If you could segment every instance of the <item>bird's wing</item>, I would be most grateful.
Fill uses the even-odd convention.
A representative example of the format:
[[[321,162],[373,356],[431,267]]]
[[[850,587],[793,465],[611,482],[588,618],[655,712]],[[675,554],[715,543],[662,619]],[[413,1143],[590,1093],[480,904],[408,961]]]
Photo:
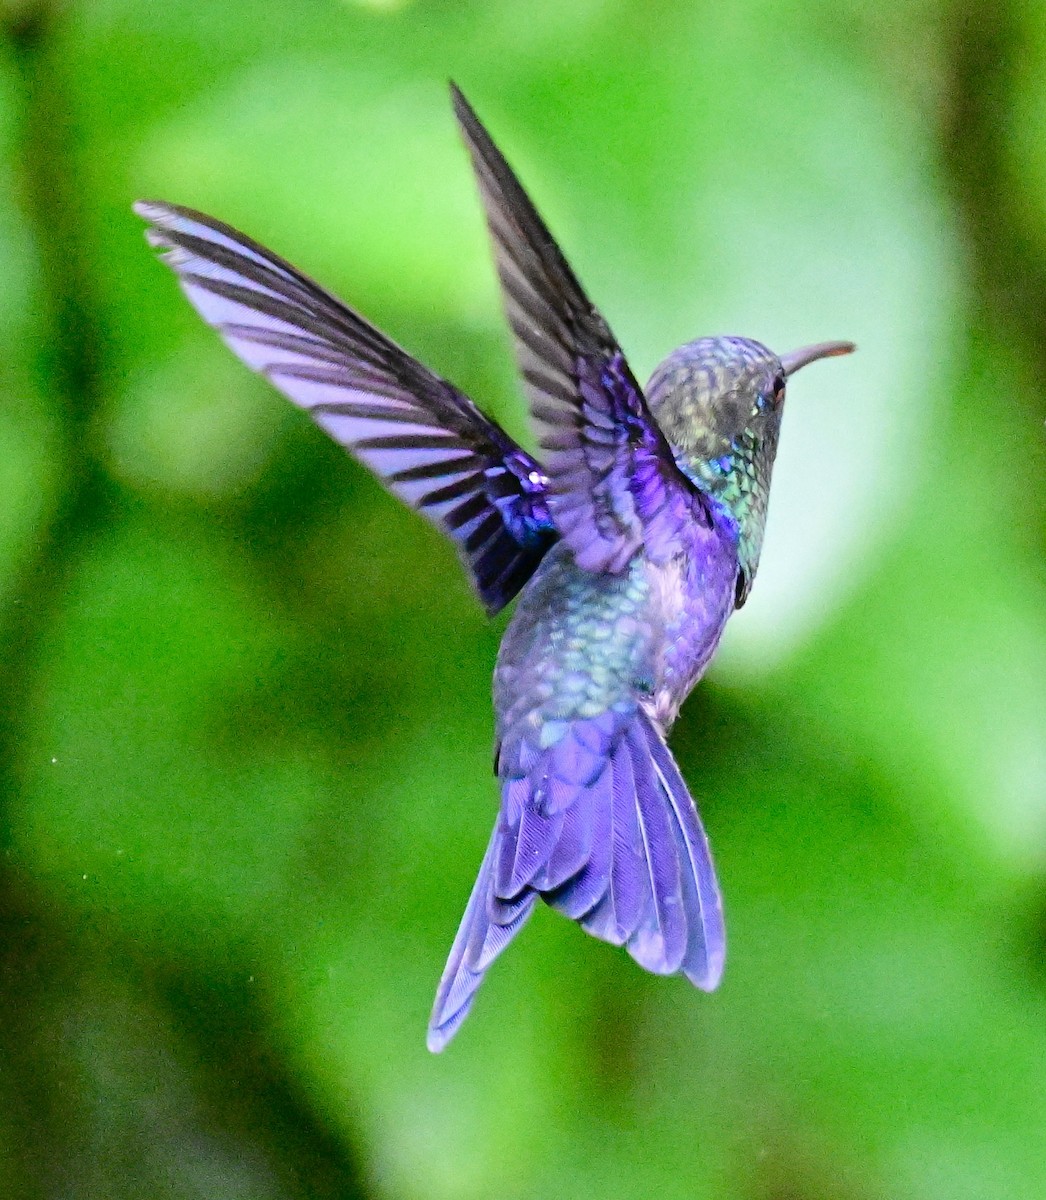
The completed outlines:
[[[146,235],[175,273],[188,299],[246,364],[263,374],[294,403],[307,410],[319,426],[366,465],[395,494],[421,512],[452,538],[468,567],[475,586],[489,613],[496,612],[520,590],[555,537],[546,502],[547,478],[541,466],[456,388],[424,367],[363,318],[283,260],[223,223],[192,210],[163,203],[139,202],[134,210],[151,225]]]
[[[556,526],[582,567],[594,571],[619,571],[641,547],[656,561],[673,555],[679,549],[681,532],[696,512],[708,520],[703,500],[676,466],[671,450],[648,408],[642,392],[604,319],[588,300],[574,274],[515,175],[460,92],[452,85],[453,103],[478,179],[519,364],[526,384],[550,482],[549,505]]]

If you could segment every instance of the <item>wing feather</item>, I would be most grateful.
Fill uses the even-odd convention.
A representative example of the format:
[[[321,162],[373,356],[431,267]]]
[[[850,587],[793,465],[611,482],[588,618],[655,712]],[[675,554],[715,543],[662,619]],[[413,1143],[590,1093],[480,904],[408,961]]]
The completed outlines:
[[[642,392],[604,319],[594,307],[514,174],[461,93],[452,85],[453,104],[475,169],[491,235],[508,318],[550,479],[549,508],[558,530],[571,547],[579,564],[592,571],[620,571],[640,548],[657,562],[676,554],[688,521],[709,522],[706,501],[676,466],[671,449],[649,410]]]
[[[188,299],[248,366],[262,373],[293,402],[308,411],[317,424],[367,466],[394,493],[444,530],[456,543],[485,606],[492,614],[508,602],[529,578],[555,535],[546,500],[547,478],[543,468],[456,388],[424,367],[364,319],[283,260],[223,223],[180,206],[149,202],[134,207],[150,225],[147,236],[175,272]]]

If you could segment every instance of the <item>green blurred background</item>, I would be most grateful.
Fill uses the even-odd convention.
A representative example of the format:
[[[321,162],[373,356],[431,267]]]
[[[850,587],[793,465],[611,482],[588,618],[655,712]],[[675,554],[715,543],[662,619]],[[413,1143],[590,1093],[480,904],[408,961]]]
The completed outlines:
[[[1042,504],[1046,490],[1046,10],[1041,3],[848,0],[580,0],[386,3],[168,0],[4,1],[0,71],[0,782],[0,1196],[70,1200],[533,1197],[978,1200],[1046,1197],[1046,675]],[[642,376],[678,342],[715,331],[753,335],[780,349],[825,338],[854,338],[861,354],[807,372],[792,386],[761,577],[712,674],[685,709],[672,742],[706,818],[725,891],[732,949],[716,995],[642,974],[629,959],[543,910],[492,973],[459,1040],[439,1059],[423,1049],[427,1010],[494,819],[489,678],[503,621],[486,624],[448,547],[217,342],[146,248],[129,203],[143,194],[201,207],[248,231],[322,280],[527,437],[475,190],[445,94],[448,76],[459,81],[527,183]]]

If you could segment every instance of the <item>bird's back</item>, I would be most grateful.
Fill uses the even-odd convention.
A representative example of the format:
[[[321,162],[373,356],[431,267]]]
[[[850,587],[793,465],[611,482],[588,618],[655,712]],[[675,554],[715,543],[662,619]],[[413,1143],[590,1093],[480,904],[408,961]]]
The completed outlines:
[[[621,573],[593,573],[578,566],[567,543],[560,542],[550,550],[522,594],[502,642],[495,674],[494,693],[499,739],[525,729],[548,744],[567,721],[596,715],[609,709],[643,706],[665,730],[672,724],[680,705],[708,665],[732,609],[737,568],[735,528],[727,513],[716,509],[711,528],[694,524],[683,552],[659,564],[638,552]]]

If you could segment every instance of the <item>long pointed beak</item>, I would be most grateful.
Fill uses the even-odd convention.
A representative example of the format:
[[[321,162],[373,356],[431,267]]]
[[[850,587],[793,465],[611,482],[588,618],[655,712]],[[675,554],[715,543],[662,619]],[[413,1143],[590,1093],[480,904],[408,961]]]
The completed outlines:
[[[803,367],[817,360],[829,357],[845,355],[853,352],[856,348],[854,343],[843,341],[832,341],[810,345],[780,356],[780,360],[785,376],[790,376]]]

